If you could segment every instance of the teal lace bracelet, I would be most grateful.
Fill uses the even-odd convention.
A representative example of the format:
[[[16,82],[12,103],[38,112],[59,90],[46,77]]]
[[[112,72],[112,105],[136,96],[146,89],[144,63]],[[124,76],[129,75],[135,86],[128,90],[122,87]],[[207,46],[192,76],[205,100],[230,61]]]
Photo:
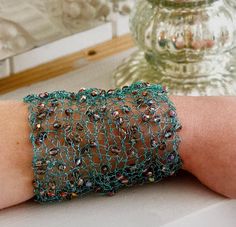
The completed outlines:
[[[39,202],[45,202],[66,200],[76,197],[80,197],[90,192],[98,192],[103,194],[112,195],[123,187],[150,182],[157,182],[166,177],[174,175],[182,166],[182,161],[178,152],[180,141],[178,132],[181,128],[174,104],[168,99],[166,88],[158,84],[151,84],[138,82],[120,89],[106,91],[94,88],[88,89],[82,89],[77,92],[58,91],[27,95],[23,101],[28,104],[29,112],[29,122],[31,130],[30,137],[34,154],[32,165],[34,172],[34,185],[35,200]]]

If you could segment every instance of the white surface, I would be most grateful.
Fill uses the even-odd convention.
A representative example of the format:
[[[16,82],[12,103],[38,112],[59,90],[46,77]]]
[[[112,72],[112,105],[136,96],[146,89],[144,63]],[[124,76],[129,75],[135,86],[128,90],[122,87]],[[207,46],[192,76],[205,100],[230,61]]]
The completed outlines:
[[[10,61],[11,60],[8,59],[0,61],[0,79],[6,77],[10,75]]]
[[[227,224],[222,227],[233,227],[236,214],[235,207],[236,201],[224,198],[206,188],[195,178],[185,173],[181,173],[178,177],[172,177],[156,184],[150,184],[126,189],[121,191],[112,197],[107,197],[96,195],[90,195],[83,199],[76,199],[72,201],[56,204],[40,205],[30,201],[24,204],[15,207],[0,211],[0,227],[40,227],[44,226],[57,227],[75,227],[79,226],[84,227],[96,226],[109,227],[137,227],[142,226],[155,227],[170,224],[169,227],[184,226],[196,226],[197,220],[200,227],[211,227],[215,225],[209,224],[212,218],[216,215],[215,219]],[[111,57],[84,67],[76,71],[60,77],[26,87],[10,93],[0,96],[0,100],[9,99],[16,99],[20,100],[30,93],[37,93],[43,91],[61,90],[76,91],[81,87],[93,87],[108,88],[112,85],[111,73],[124,57],[131,53],[131,50],[113,57]],[[195,223],[195,225],[187,223],[190,219]],[[231,220],[230,224],[227,220]]]
[[[31,50],[27,52],[13,57],[13,72],[16,73],[36,66],[53,60],[60,57],[76,52],[81,50],[109,40],[112,38],[112,27],[111,23],[107,23],[98,27],[64,38],[59,40],[45,45]]]

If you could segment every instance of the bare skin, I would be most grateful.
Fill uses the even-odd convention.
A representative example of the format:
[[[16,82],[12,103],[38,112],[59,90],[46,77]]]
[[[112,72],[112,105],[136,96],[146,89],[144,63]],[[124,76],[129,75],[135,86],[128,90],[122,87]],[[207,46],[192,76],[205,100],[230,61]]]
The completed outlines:
[[[235,116],[236,108],[236,98],[232,97],[171,97],[177,108],[178,115],[182,123],[183,127],[180,133],[182,140],[179,152],[184,162],[183,169],[195,175],[201,182],[214,191],[227,197],[236,198],[236,144],[235,140],[236,136],[236,120]],[[28,109],[26,104],[16,101],[2,101],[0,104],[0,196],[0,209],[15,205],[24,202],[33,197],[33,185],[32,187],[33,174],[31,162],[33,157],[32,146],[29,139],[30,130],[28,120]]]

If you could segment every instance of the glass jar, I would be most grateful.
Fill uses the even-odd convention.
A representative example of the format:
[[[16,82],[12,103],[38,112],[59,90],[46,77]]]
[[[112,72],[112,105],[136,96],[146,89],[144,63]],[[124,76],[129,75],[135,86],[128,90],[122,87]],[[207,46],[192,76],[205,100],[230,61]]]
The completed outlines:
[[[140,49],[124,62],[114,73],[115,85],[119,87],[140,80],[156,83],[162,83],[169,87],[172,94],[185,95],[236,95],[236,62],[235,58],[236,36],[236,10],[233,6],[231,0],[138,0],[130,19],[131,31]]]

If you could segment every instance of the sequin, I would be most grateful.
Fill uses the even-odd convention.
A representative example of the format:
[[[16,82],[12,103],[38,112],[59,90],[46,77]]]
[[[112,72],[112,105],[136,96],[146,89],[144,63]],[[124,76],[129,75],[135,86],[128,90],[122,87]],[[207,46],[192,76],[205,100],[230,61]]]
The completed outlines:
[[[113,117],[118,117],[119,115],[119,111],[115,110],[117,111],[113,111],[112,114]]]

